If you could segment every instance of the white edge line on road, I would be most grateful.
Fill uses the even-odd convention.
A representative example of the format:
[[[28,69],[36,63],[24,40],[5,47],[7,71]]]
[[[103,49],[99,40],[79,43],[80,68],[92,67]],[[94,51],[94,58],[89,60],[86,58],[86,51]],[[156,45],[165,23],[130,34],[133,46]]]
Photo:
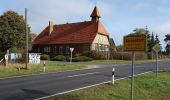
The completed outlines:
[[[39,98],[33,100],[40,100],[51,97],[63,94],[70,93],[71,92],[80,90],[92,87],[104,84],[112,82],[113,81],[107,81],[105,82],[104,82],[92,85],[84,87],[71,90],[59,93],[47,96],[46,96]],[[134,75],[135,76],[143,75],[144,74],[154,72],[152,71],[148,71],[146,72]],[[114,80],[117,81],[129,78],[130,77],[132,76],[127,76],[127,77],[116,79]],[[89,72],[89,74],[90,74],[90,73]],[[92,73],[91,72],[91,74],[92,74]]]
[[[101,72],[95,72],[91,73],[88,73],[75,75],[67,76],[67,77],[71,78],[69,77],[74,77],[83,76],[95,74],[96,74]]]

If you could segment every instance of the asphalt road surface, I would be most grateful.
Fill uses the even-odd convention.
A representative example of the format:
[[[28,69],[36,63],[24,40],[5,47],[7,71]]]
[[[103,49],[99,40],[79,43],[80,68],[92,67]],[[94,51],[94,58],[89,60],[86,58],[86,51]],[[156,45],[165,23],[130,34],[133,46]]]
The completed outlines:
[[[21,77],[2,79],[0,79],[0,100],[30,100],[39,98],[47,96],[64,92],[92,85],[104,82],[111,81],[111,74],[112,68],[115,68],[115,79],[118,79],[132,75],[131,74],[131,64],[126,64],[128,65],[98,65],[102,68],[89,69],[73,71],[62,72],[56,73],[52,73],[46,74],[36,75]],[[135,74],[137,74],[150,71],[155,71],[156,67],[156,63],[135,64]],[[159,63],[159,70],[170,70],[170,61],[162,61],[160,62]]]

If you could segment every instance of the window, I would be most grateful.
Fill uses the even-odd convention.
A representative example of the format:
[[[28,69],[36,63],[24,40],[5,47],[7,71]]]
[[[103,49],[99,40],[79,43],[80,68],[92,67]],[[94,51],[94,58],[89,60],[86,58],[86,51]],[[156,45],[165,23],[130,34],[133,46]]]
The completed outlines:
[[[44,48],[44,52],[49,53],[51,52],[51,50],[50,46],[45,46]]]
[[[41,49],[40,50],[40,45],[38,48],[38,53],[39,53]]]
[[[69,46],[66,46],[66,54],[70,54],[70,50]]]
[[[90,45],[89,44],[85,44],[83,47],[83,52],[86,52],[90,51]]]
[[[99,51],[103,50],[102,49],[102,47],[100,43],[99,45]]]
[[[102,43],[101,48],[101,50],[104,51],[104,45]]]
[[[63,54],[63,47],[61,45],[59,48],[59,54]]]
[[[99,50],[98,44],[96,42],[95,46],[95,50]]]
[[[109,51],[109,46],[107,45],[106,44],[104,50],[107,51]]]
[[[54,54],[58,53],[57,52],[57,46],[54,46],[53,51]]]

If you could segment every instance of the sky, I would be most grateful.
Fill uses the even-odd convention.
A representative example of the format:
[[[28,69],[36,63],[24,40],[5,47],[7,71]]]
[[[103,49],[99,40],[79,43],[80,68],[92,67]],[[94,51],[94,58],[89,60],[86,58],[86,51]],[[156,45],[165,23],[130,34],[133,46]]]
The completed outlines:
[[[165,42],[163,41],[165,37],[166,34],[170,34],[170,0],[1,0],[0,3],[0,15],[1,15],[8,10],[12,10],[18,12],[19,14],[24,16],[24,11],[26,7],[28,10],[28,23],[31,27],[31,31],[36,33],[38,34],[47,26],[49,21],[53,21],[54,24],[58,24],[71,23],[91,20],[90,15],[95,5],[96,6],[97,6],[99,10],[101,16],[100,21],[102,22],[106,29],[109,33],[111,38],[113,38],[116,44],[117,45],[122,44],[123,40],[123,36],[128,34],[132,32],[135,28],[144,28],[147,26],[149,31],[155,33],[153,34],[158,35],[161,42],[163,49],[165,46]]]

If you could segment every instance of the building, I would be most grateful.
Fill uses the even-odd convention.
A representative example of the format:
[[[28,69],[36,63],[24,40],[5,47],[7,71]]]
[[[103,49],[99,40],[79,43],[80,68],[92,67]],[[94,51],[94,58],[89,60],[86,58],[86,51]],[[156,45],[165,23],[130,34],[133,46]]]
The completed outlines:
[[[90,51],[94,50],[97,51],[102,51],[109,50],[110,43],[109,42],[109,35],[108,33],[102,24],[100,20],[101,17],[98,10],[96,6],[95,7],[93,11],[90,16],[91,17],[91,21],[87,21],[74,23],[70,23],[55,25],[54,26],[52,22],[49,22],[49,24],[35,39],[33,43],[32,53],[33,52],[42,53],[57,54],[61,54],[66,55],[70,54],[70,48],[74,48],[74,54],[81,54]]]

